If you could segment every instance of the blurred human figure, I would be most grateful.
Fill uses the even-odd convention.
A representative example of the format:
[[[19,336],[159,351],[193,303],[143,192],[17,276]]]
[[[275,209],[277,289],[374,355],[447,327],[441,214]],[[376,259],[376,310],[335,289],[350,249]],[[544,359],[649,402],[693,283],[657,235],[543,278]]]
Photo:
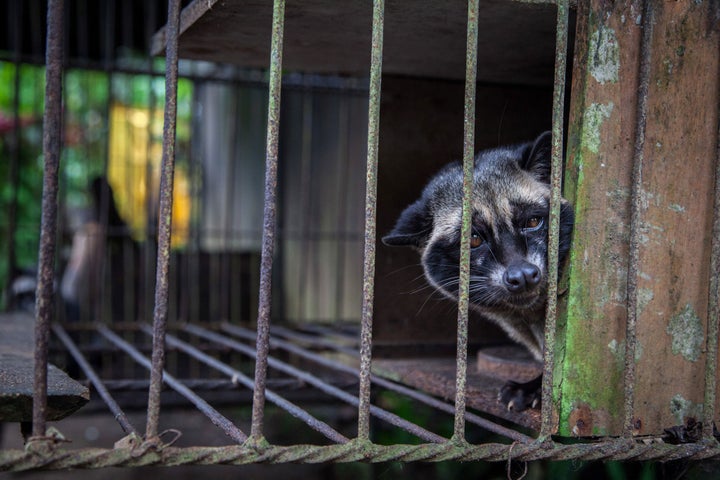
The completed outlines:
[[[67,319],[71,321],[91,321],[98,320],[100,315],[102,288],[104,284],[104,270],[107,249],[112,240],[129,236],[128,227],[120,216],[115,204],[112,189],[104,177],[95,177],[90,184],[91,210],[89,218],[74,232],[70,255],[62,277],[60,292],[66,306]]]

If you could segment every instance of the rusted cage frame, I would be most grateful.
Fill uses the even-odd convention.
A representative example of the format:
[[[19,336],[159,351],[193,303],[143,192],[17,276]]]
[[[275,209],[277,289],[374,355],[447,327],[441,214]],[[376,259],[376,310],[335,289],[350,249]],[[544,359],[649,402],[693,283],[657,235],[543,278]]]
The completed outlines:
[[[361,347],[360,389],[357,439],[326,446],[296,445],[286,447],[270,445],[263,437],[262,426],[270,332],[267,300],[261,301],[258,325],[252,432],[247,441],[237,446],[176,448],[162,442],[154,422],[149,422],[145,442],[127,443],[124,448],[68,450],[58,447],[56,438],[46,436],[45,428],[47,341],[49,335],[52,299],[52,271],[59,149],[62,0],[49,0],[46,107],[44,141],[45,169],[39,282],[37,300],[35,398],[32,435],[25,451],[0,451],[0,469],[20,470],[34,468],[94,468],[108,466],[219,464],[346,461],[480,460],[587,459],[646,460],[700,459],[718,457],[720,450],[712,432],[716,378],[718,318],[718,268],[720,257],[720,160],[716,164],[716,179],[712,250],[703,441],[689,445],[643,444],[633,441],[627,424],[625,436],[597,443],[563,444],[551,439],[553,406],[551,402],[557,282],[552,274],[546,331],[546,349],[544,371],[542,425],[538,439],[505,444],[470,445],[464,440],[465,407],[463,398],[466,372],[467,301],[468,275],[462,274],[458,329],[458,365],[454,436],[448,441],[415,445],[376,445],[369,439],[371,338],[372,330],[372,274],[374,269],[375,175],[377,152],[383,16],[383,0],[374,0],[370,106],[368,137],[368,180],[366,204],[366,256]],[[565,64],[569,1],[558,1],[555,88],[553,113],[552,188],[549,264],[552,271],[557,271],[557,253]],[[274,197],[281,62],[283,0],[275,0],[269,113],[265,231],[263,245],[264,269],[269,268],[274,230]],[[472,159],[474,89],[478,0],[469,0],[465,128],[463,234],[469,235],[468,205],[470,192],[468,180]],[[633,192],[638,190],[642,176],[641,168],[647,80],[650,57],[648,43],[652,21],[652,1],[646,0],[644,5],[639,99],[633,175]],[[166,317],[163,308],[168,296],[157,290],[148,418],[159,413],[159,388],[163,375]],[[639,205],[633,204],[631,262],[628,274],[628,320],[626,358],[632,359],[635,334],[632,307],[637,299],[632,277],[637,275],[636,258]],[[171,0],[169,12],[167,81],[171,90],[176,83],[177,27],[180,0]],[[174,104],[169,93],[166,121],[163,177],[172,174]],[[633,418],[633,362],[626,362],[625,391],[625,420]],[[167,207],[170,203],[171,185],[166,177],[161,194]],[[162,242],[160,256],[167,256],[170,242]],[[466,247],[460,266],[466,270],[469,258]],[[130,437],[140,440],[130,426]]]

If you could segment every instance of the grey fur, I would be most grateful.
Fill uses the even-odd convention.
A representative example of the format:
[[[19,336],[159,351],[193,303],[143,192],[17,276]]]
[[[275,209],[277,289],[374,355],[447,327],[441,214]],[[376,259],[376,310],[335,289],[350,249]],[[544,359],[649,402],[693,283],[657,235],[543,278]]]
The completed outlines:
[[[483,242],[471,252],[470,306],[484,317],[497,324],[515,341],[525,346],[537,361],[542,361],[544,341],[544,323],[547,295],[547,234],[550,191],[549,181],[550,163],[550,134],[539,135],[535,142],[483,151],[476,156],[474,168],[473,209],[473,231]],[[437,289],[445,295],[456,300],[462,201],[462,167],[455,162],[441,170],[427,185],[420,198],[402,213],[393,231],[382,240],[388,245],[408,245],[420,250],[426,278]],[[569,249],[573,217],[569,203],[562,199],[560,255],[562,261]]]

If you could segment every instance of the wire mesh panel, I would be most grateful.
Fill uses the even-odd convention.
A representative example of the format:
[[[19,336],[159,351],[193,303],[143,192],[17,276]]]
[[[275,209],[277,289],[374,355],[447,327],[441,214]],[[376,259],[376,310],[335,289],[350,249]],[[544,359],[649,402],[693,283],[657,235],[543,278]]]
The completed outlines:
[[[75,237],[67,262],[58,250],[58,200],[70,203],[71,188],[63,198],[61,164],[63,121],[65,147],[72,139],[73,114],[84,112],[87,125],[98,122],[96,108],[73,109],[94,91],[63,96],[63,39],[67,37],[67,13],[92,9],[90,2],[48,2],[43,142],[43,188],[34,329],[35,351],[31,415],[23,420],[27,448],[0,450],[0,470],[152,465],[476,460],[595,459],[639,460],[716,457],[720,453],[713,429],[716,384],[718,187],[707,183],[699,215],[711,227],[702,250],[709,290],[705,330],[706,344],[702,406],[676,400],[679,424],[664,435],[644,422],[637,395],[647,395],[647,383],[640,381],[644,301],[642,258],[648,263],[650,230],[667,228],[648,223],[647,207],[674,184],[651,167],[647,133],[669,125],[651,96],[651,86],[665,79],[668,86],[701,57],[718,63],[717,28],[709,28],[674,53],[682,59],[664,70],[652,69],[652,48],[660,48],[655,32],[670,21],[671,13],[655,11],[649,0],[635,20],[601,1],[579,7],[579,39],[584,43],[574,70],[569,140],[569,176],[580,224],[576,247],[596,235],[588,200],[611,195],[601,188],[584,190],[588,151],[605,160],[607,135],[599,128],[616,106],[600,102],[619,80],[617,28],[628,25],[621,46],[635,38],[638,57],[632,119],[634,147],[630,189],[625,192],[627,235],[622,236],[627,262],[623,298],[605,299],[623,313],[624,344],[607,345],[616,363],[592,362],[597,345],[579,342],[579,334],[604,329],[595,316],[577,317],[588,295],[606,292],[583,270],[589,261],[587,250],[571,254],[568,277],[558,282],[565,85],[571,13],[569,1],[557,1],[552,102],[552,158],[548,246],[548,289],[541,410],[532,432],[472,408],[470,380],[474,372],[471,359],[470,272],[476,130],[488,128],[477,115],[479,81],[487,64],[479,60],[482,17],[494,8],[473,0],[462,4],[465,27],[462,138],[463,192],[459,290],[453,370],[445,398],[399,381],[397,373],[374,360],[375,296],[381,108],[395,99],[381,88],[386,62],[391,72],[400,72],[387,25],[397,20],[382,0],[365,5],[368,82],[308,75],[283,79],[284,51],[297,52],[284,34],[293,32],[284,0],[257,9],[269,29],[268,74],[202,63],[180,64],[178,38],[218,2],[193,1],[181,12],[181,0],[169,0],[161,50],[166,51],[164,85],[151,59],[135,72],[132,58],[114,59],[117,36],[132,45],[137,30],[127,26],[117,33],[114,12],[134,18],[129,3],[104,2],[99,14],[106,17],[104,75],[76,79],[65,69],[66,87],[105,83],[105,146],[84,142],[85,154],[102,150],[107,157],[96,162],[102,178],[92,183],[95,227]],[[113,448],[67,448],[59,431],[47,427],[49,402],[55,404],[49,359],[84,377],[120,426],[121,436]],[[17,274],[16,236],[21,155],[21,82],[23,61],[22,30],[12,29],[14,105],[9,234],[8,278]],[[163,413],[174,404],[193,408],[223,434],[219,446],[178,446],[183,425],[164,426]],[[314,101],[337,113],[339,140],[319,144],[338,152],[343,168],[317,175],[331,163],[313,163],[314,133],[323,111]],[[348,150],[359,141],[351,133],[358,98],[367,92],[366,161],[359,171]],[[611,393],[588,401],[581,386],[606,366],[622,373]],[[701,341],[675,331],[697,323],[690,314],[672,316],[667,328],[672,354],[688,357],[683,347]],[[277,410],[314,442],[276,442],[276,427],[268,420]],[[360,271],[360,227],[342,221],[364,209],[363,272],[353,283],[346,272],[316,266],[332,256],[335,268]],[[340,224],[314,234],[349,237],[326,246],[311,234],[309,223],[320,216]],[[697,163],[718,166],[717,87],[707,117],[714,136],[713,156]],[[99,303],[80,312],[72,308],[78,292],[91,287],[101,292]],[[119,84],[143,91],[144,106],[119,105]],[[395,401],[431,410],[431,421],[418,420],[391,407]],[[99,264],[82,280],[83,259],[72,257],[75,248],[94,253]],[[714,6],[694,6],[682,11],[689,21],[711,18]],[[54,300],[57,259],[76,276],[59,281],[62,303]],[[156,4],[145,4],[147,44],[160,14]],[[147,160],[124,171],[113,162],[117,156]],[[614,434],[603,442],[564,441],[568,437]],[[282,136],[283,120],[298,118],[297,135]],[[224,141],[250,131],[265,137],[264,149],[254,139]],[[292,114],[282,114],[293,87],[298,94],[290,99],[303,107]],[[382,442],[382,431],[402,432],[402,441]],[[298,139],[295,155],[284,152],[283,138]],[[138,408],[144,412],[145,431],[127,412]],[[18,21],[27,17],[21,2],[10,3]],[[353,97],[325,102],[320,90]],[[156,129],[161,96],[164,114],[162,137]],[[647,166],[655,174],[652,193],[644,179]],[[78,35],[81,57],[94,55]],[[324,198],[340,202],[319,215]],[[308,305],[315,298],[325,298],[326,310]],[[241,176],[264,180],[261,203],[259,187]],[[361,185],[366,197],[351,209]],[[316,196],[316,187],[339,193]],[[119,191],[145,192],[122,198]],[[579,82],[597,82],[596,91]],[[121,394],[140,398],[134,405]],[[70,158],[66,182],[73,179]],[[584,346],[588,359],[576,359]],[[634,437],[648,432],[645,443]]]

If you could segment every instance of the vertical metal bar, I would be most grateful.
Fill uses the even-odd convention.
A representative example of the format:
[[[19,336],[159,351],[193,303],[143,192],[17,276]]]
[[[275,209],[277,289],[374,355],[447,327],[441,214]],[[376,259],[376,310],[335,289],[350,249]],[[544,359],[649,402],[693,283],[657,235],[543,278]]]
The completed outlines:
[[[478,24],[479,0],[468,0],[465,91],[464,106],[463,188],[463,200],[461,238],[459,273],[457,332],[455,410],[454,429],[452,440],[457,443],[465,443],[466,378],[467,380],[467,339],[469,308],[470,248],[473,185],[475,126]]]
[[[259,293],[256,346],[257,354],[255,370],[255,389],[253,393],[253,405],[251,431],[251,440],[257,443],[261,442],[263,435],[263,424],[267,367],[267,360],[269,349],[269,324],[270,320],[273,255],[276,230],[276,192],[281,90],[285,0],[274,0],[271,48],[266,153],[264,213],[261,255],[260,286]]]
[[[361,324],[360,355],[360,375],[358,415],[358,439],[369,442],[371,377],[372,331],[375,265],[377,169],[380,126],[380,110],[384,20],[384,0],[373,0],[372,42],[368,116],[368,134],[366,180],[364,249],[363,286],[363,298]]]
[[[641,232],[642,201],[641,196],[646,122],[647,114],[647,103],[650,75],[651,40],[653,31],[652,6],[653,0],[644,0],[642,16],[642,34],[640,48],[638,99],[636,114],[636,123],[631,192],[631,212],[629,258],[627,277],[627,309],[626,346],[624,362],[624,435],[631,436],[634,429],[634,398],[637,304],[638,299],[637,282],[639,271],[639,251]]]
[[[173,186],[175,151],[177,101],[178,65],[178,44],[180,9],[180,0],[170,0],[168,8],[166,58],[166,88],[163,142],[163,148],[158,221],[158,245],[153,334],[151,380],[149,390],[146,432],[146,440],[151,441],[157,440],[160,405],[160,396],[165,356],[165,338],[167,319],[169,280]]]
[[[551,192],[549,221],[548,274],[547,307],[545,325],[545,338],[541,420],[540,439],[548,438],[552,434],[554,429],[552,400],[555,358],[555,339],[557,315],[557,306],[559,246],[559,229],[561,201],[564,109],[565,84],[568,43],[569,0],[558,0],[557,6],[555,70],[552,127]]]
[[[335,311],[336,321],[340,321],[344,314],[344,290],[346,273],[345,268],[345,258],[348,239],[347,231],[346,212],[349,193],[348,184],[348,164],[350,160],[349,151],[349,140],[350,134],[349,121],[350,99],[346,96],[342,96],[339,101],[338,123],[339,129],[337,158],[338,172],[336,180],[337,213],[336,220],[337,243],[336,248],[336,280]]]
[[[706,353],[704,405],[703,410],[703,435],[707,441],[713,439],[713,427],[716,399],[718,342],[720,315],[720,176],[720,108],[718,108],[718,119],[719,127],[718,131],[715,172],[715,182],[713,220],[711,247],[710,272],[708,307],[708,319]]]
[[[237,87],[228,86],[225,90],[232,93],[232,114],[228,128],[232,142],[230,146],[229,159],[227,166],[226,190],[225,195],[225,224],[222,235],[223,252],[221,255],[226,257],[221,266],[221,293],[220,312],[221,318],[228,320],[232,317],[231,303],[234,296],[230,293],[233,283],[232,261],[234,256],[231,252],[235,250],[233,243],[235,228],[235,209],[236,175],[235,166],[237,162],[242,161],[238,157],[238,144],[241,140],[240,132],[243,127],[240,123],[240,107],[242,91]]]
[[[156,110],[156,96],[154,86],[155,79],[154,72],[154,58],[149,56],[147,67],[149,99],[148,115],[149,119],[147,130],[148,143],[145,155],[148,160],[145,167],[145,189],[146,193],[145,210],[146,215],[145,232],[145,241],[142,248],[143,264],[143,272],[139,289],[141,293],[141,302],[139,303],[141,310],[140,320],[148,321],[151,314],[151,293],[154,262],[151,253],[155,251],[154,247],[155,239],[154,222],[149,218],[154,204],[150,194],[153,190],[152,181],[152,163],[150,159],[152,155],[152,146],[154,142],[153,130]],[[158,14],[158,8],[156,2],[146,2],[147,13],[146,17],[146,37],[149,43],[155,30],[156,21]]]
[[[107,246],[109,237],[108,232],[108,217],[109,193],[107,189],[101,188],[99,197],[93,199],[96,216],[94,220],[102,227],[99,234],[103,237],[96,240],[99,245],[98,259],[99,265],[92,274],[92,281],[96,283],[98,295],[96,299],[90,303],[93,309],[86,308],[84,321],[107,321],[112,317],[109,313],[112,308],[112,303],[108,301],[108,296],[113,294],[112,288],[108,288],[111,277]],[[110,137],[111,111],[113,103],[113,83],[115,31],[115,19],[116,5],[115,0],[108,0],[103,3],[105,7],[104,16],[104,53],[105,57],[103,62],[107,81],[107,101],[105,106],[106,138],[105,156],[103,160],[103,174],[106,180],[110,180],[107,174],[111,152]]]
[[[61,106],[62,98],[62,67],[64,7],[64,0],[49,0],[47,14],[46,81],[43,138],[43,148],[44,164],[41,226],[39,253],[38,284],[36,294],[36,320],[35,331],[33,421],[32,436],[41,437],[45,435],[47,411],[47,370],[49,333],[54,300],[54,266],[56,247],[58,188],[58,178],[61,144],[62,116]]]
[[[312,186],[312,141],[313,119],[313,94],[309,91],[304,91],[302,95],[302,128],[300,161],[301,165],[300,176],[300,210],[302,217],[300,228],[300,238],[298,242],[301,246],[300,250],[302,253],[297,260],[299,264],[297,279],[298,299],[298,307],[296,321],[305,322],[312,318],[312,306],[308,309],[308,284],[316,279],[311,276],[309,264],[311,256],[315,257],[313,263],[317,264],[317,243],[310,240],[313,208],[311,196]]]
[[[29,15],[30,23],[30,27],[32,47],[31,50],[33,58],[39,58],[41,54],[43,38],[42,37],[42,17],[39,15]],[[29,11],[32,12],[38,12],[42,11],[42,4],[40,0],[30,0]]]
[[[11,151],[8,180],[10,189],[10,202],[8,210],[8,222],[7,229],[8,235],[7,262],[7,276],[6,297],[9,301],[5,308],[11,309],[15,307],[12,303],[12,297],[10,293],[12,282],[17,270],[15,247],[17,224],[18,191],[19,181],[19,168],[21,133],[20,110],[21,82],[22,24],[23,2],[12,2],[10,8],[14,8],[14,12],[8,16],[8,21],[13,23],[13,53],[15,72],[14,76],[13,119],[13,130],[11,144]]]

